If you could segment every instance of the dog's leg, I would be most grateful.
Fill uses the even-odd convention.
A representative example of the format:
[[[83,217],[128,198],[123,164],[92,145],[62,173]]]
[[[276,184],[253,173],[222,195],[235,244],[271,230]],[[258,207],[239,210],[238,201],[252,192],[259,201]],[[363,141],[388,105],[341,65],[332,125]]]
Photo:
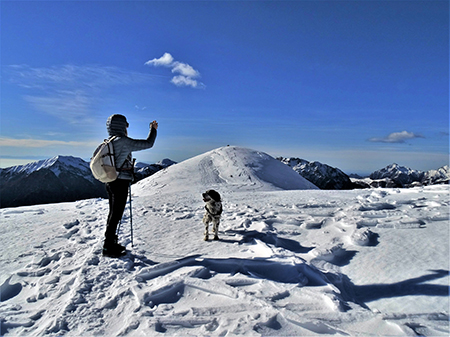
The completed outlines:
[[[213,228],[214,236],[214,240],[219,240],[218,233],[220,221],[220,219],[214,219],[213,222]]]
[[[209,220],[205,214],[205,217],[203,218],[203,222],[205,226],[204,239],[204,241],[208,241],[209,239]]]

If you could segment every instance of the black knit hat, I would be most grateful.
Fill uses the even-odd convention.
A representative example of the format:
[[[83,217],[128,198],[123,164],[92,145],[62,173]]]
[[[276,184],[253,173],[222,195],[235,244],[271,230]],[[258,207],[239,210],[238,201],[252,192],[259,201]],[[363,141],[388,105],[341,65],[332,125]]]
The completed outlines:
[[[106,125],[109,136],[124,136],[127,134],[127,130],[126,130],[129,125],[127,121],[125,116],[118,114],[112,114],[108,119],[106,123]]]

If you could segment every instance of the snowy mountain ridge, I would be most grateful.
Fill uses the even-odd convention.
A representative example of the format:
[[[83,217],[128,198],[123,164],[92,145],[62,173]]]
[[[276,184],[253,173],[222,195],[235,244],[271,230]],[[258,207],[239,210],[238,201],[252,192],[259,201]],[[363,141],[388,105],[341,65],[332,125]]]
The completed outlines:
[[[96,180],[93,176],[89,167],[89,163],[80,158],[69,156],[63,156],[59,155],[51,158],[34,162],[24,165],[14,166],[0,170],[0,207],[14,207],[18,206],[71,201],[98,197],[107,198],[104,184]],[[175,163],[169,159],[165,159],[160,162],[152,165],[141,163],[136,164],[136,179],[140,180],[170,165]]]
[[[427,185],[448,183],[450,178],[450,167],[446,165],[436,170],[422,171],[415,170],[394,163],[382,169],[375,171],[368,177],[374,181],[381,180],[385,180],[389,186],[386,187],[409,187],[413,185]]]
[[[73,173],[84,176],[90,180],[95,179],[90,172],[89,163],[80,158],[75,157],[71,156],[66,156],[58,155],[51,158],[30,163],[24,165],[20,165],[7,168],[1,170],[0,173],[1,177],[5,176],[17,174],[24,174],[28,175],[33,172],[38,171],[44,169],[50,169],[56,176],[60,175],[62,171],[71,170]]]
[[[449,183],[450,173],[450,167],[447,165],[444,166],[436,170],[432,170],[426,171],[422,180],[426,185],[438,184],[443,183]]]
[[[135,177],[135,182],[137,182],[150,176],[161,170],[170,166],[176,164],[176,162],[166,158],[154,164],[148,164],[139,162],[135,164],[135,171],[134,169]]]
[[[70,201],[93,197],[106,197],[104,186],[93,178],[89,168],[89,163],[80,158],[59,155],[51,158],[23,165],[0,169],[0,179],[2,183],[0,190],[0,207],[8,207],[53,202]],[[395,164],[390,165],[371,174],[371,178],[361,179],[350,178],[341,170],[319,162],[311,162],[298,158],[287,158],[279,157],[278,161],[293,169],[300,176],[321,189],[345,189],[379,187],[408,187],[418,185],[427,185],[448,183],[450,175],[450,170],[448,165],[435,170],[424,172],[414,170]],[[283,189],[305,188],[305,182],[299,182],[297,177],[293,178],[292,173],[284,170],[284,174],[279,175],[278,170],[283,169],[268,158],[273,158],[261,152],[252,150],[236,150],[244,148],[226,147],[201,155],[208,157],[198,164],[204,177],[196,177],[207,182],[225,182],[238,188],[251,184],[267,185],[266,182],[274,178],[279,179],[268,184]],[[144,179],[174,164],[170,159],[164,159],[156,164],[137,163],[135,171],[137,181]],[[227,151],[231,151],[229,155],[235,157],[225,160],[223,156]],[[220,161],[209,168],[208,165],[213,158]],[[240,155],[232,155],[232,151],[242,152]],[[222,167],[220,172],[215,168],[216,164]],[[280,180],[280,176],[287,177],[284,182]],[[189,178],[184,177],[189,185]],[[179,168],[174,170],[183,170]],[[241,154],[242,158],[238,159]]]
[[[366,178],[351,178],[339,169],[316,161],[312,162],[298,158],[289,158],[279,157],[278,160],[291,167],[301,175],[322,189],[343,189],[389,187],[407,187],[448,183],[450,179],[450,167],[446,165],[436,170],[420,171],[393,163],[379,170],[375,171]]]
[[[93,177],[88,164],[83,159],[69,156],[56,156],[49,159],[43,160],[29,164],[16,166],[0,170],[0,207],[11,207],[69,201],[74,201],[82,199],[100,197],[106,197],[106,192],[103,184],[98,181]]]
[[[316,161],[312,162],[309,162],[303,159],[297,158],[287,158],[279,157],[278,160],[289,166],[295,171],[313,183],[321,189],[338,190],[358,188],[359,186],[355,185],[346,174],[339,169]]]
[[[379,179],[390,178],[401,183],[406,184],[412,183],[414,181],[420,181],[424,174],[424,172],[411,169],[404,166],[401,166],[395,163],[391,164],[386,167],[376,171],[371,174],[370,178],[374,180]]]
[[[145,194],[163,193],[167,191],[173,193],[190,189],[192,185],[201,187],[199,193],[211,188],[216,188],[229,191],[236,190],[285,190],[308,189],[317,189],[316,186],[274,158],[263,152],[245,148],[232,146],[225,146],[194,157],[160,171],[146,179],[137,183],[135,189]]]

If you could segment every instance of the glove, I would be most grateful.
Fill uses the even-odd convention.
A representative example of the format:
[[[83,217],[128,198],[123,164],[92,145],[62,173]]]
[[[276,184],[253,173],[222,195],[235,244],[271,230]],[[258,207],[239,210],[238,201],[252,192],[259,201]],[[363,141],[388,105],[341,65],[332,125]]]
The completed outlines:
[[[158,122],[157,124],[156,120],[152,121],[150,124],[150,128],[154,128],[156,131],[158,127]]]

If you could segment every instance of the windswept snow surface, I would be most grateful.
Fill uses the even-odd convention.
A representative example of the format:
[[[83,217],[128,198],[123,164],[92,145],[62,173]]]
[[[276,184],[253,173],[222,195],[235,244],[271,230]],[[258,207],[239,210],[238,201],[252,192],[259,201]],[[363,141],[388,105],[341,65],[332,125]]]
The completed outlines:
[[[108,200],[93,199],[70,203],[4,209],[0,210],[1,284],[0,315],[1,335],[42,336],[165,336],[236,336],[324,336],[329,335],[372,336],[449,336],[449,185],[440,185],[407,189],[379,189],[344,191],[280,189],[286,171],[264,171],[266,160],[258,161],[259,152],[238,148],[222,148],[176,165],[141,182],[133,188],[133,212],[134,248],[131,247],[130,219],[128,207],[121,225],[120,239],[133,253],[119,260],[101,257],[102,240],[108,209]],[[202,241],[204,204],[200,193],[207,188],[215,188],[223,195],[223,210],[219,241]]]

